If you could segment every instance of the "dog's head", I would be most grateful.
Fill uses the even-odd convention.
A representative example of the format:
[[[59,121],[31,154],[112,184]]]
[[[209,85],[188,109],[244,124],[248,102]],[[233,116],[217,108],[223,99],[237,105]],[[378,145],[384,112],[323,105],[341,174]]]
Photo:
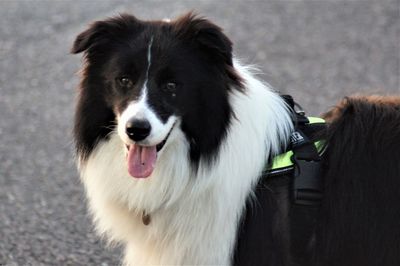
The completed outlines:
[[[135,177],[148,177],[155,167],[158,153],[176,141],[174,131],[180,129],[190,145],[189,155],[192,162],[197,164],[202,157],[212,155],[216,153],[226,133],[232,113],[228,100],[228,91],[234,88],[241,88],[240,78],[234,70],[232,60],[232,46],[230,40],[224,35],[219,27],[206,20],[190,13],[173,21],[142,21],[130,15],[123,15],[94,23],[85,31],[78,35],[72,49],[72,53],[85,52],[85,63],[75,121],[75,137],[80,158],[86,159],[98,142],[106,138],[115,129],[126,147],[128,172]]]

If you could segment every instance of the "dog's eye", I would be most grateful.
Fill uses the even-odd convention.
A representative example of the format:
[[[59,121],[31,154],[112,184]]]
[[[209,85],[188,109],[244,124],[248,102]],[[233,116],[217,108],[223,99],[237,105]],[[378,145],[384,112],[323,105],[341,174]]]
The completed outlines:
[[[174,82],[169,82],[165,83],[163,88],[166,92],[173,93],[175,97],[175,94],[177,91],[178,87],[180,87],[180,85],[178,83]]]
[[[120,77],[122,78],[118,78],[117,81],[120,86],[129,88],[130,87],[134,84],[133,83],[131,79],[126,77]]]
[[[168,82],[166,83],[165,83],[164,87],[164,91],[170,94],[170,96],[175,97],[176,97],[176,93],[178,85],[176,84],[178,83],[172,82]]]
[[[167,83],[166,84],[166,90],[167,90],[171,92],[175,92],[177,85],[177,84],[173,82],[169,82]]]

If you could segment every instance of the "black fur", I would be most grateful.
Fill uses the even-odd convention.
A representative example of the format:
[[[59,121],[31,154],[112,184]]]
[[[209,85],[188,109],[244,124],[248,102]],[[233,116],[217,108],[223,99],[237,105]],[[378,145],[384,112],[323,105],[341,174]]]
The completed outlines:
[[[190,13],[170,23],[141,21],[130,15],[124,15],[103,21],[96,22],[77,37],[72,49],[72,53],[85,52],[85,64],[75,120],[75,135],[77,151],[85,159],[98,141],[106,137],[113,130],[117,113],[125,109],[127,103],[139,96],[145,82],[148,65],[147,56],[149,44],[152,39],[151,58],[147,84],[150,105],[164,122],[172,115],[180,116],[182,121],[181,127],[190,143],[190,157],[194,165],[198,165],[199,159],[212,160],[217,152],[224,137],[233,114],[228,101],[228,91],[233,88],[242,91],[241,79],[234,70],[232,64],[232,44],[219,27],[206,20]],[[121,85],[119,79],[128,77],[132,82],[127,85]],[[171,92],[166,85],[170,82],[176,83],[177,87]]]
[[[290,197],[291,176],[266,177],[256,191],[256,204],[249,202],[239,234],[234,265],[260,265],[343,266],[361,265],[366,266],[391,266],[400,265],[400,98],[348,98],[333,112],[334,116],[326,134],[328,145],[324,159],[324,172],[323,178],[325,186],[321,208],[294,215],[294,211],[298,211],[291,202]],[[310,228],[312,233],[304,242],[308,246],[305,253],[299,253],[293,241]],[[292,221],[300,218],[307,221]],[[311,222],[315,217],[316,223]],[[301,225],[295,227],[290,224]]]
[[[328,135],[329,146],[326,162],[328,168],[325,177],[325,199],[322,204],[320,221],[317,230],[315,247],[315,255],[316,265],[324,266],[335,265],[400,265],[400,118],[400,98],[396,104],[370,101],[366,99],[349,98],[344,104],[340,111],[340,116],[333,122]]]

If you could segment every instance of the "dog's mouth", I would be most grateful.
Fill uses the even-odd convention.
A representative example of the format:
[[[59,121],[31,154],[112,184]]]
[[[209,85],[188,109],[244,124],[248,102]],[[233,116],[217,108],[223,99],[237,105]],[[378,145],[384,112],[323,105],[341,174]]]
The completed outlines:
[[[152,146],[145,146],[134,143],[126,146],[127,150],[127,157],[128,171],[131,176],[135,178],[145,178],[151,175],[154,169],[156,164],[157,156],[158,152],[162,150],[168,139],[175,125],[173,125],[165,138],[159,144]]]

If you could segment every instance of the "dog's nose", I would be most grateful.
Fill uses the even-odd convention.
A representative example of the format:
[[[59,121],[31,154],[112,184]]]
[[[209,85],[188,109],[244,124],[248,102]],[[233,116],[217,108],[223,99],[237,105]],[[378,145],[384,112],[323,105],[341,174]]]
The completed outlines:
[[[131,119],[126,124],[126,132],[130,139],[134,141],[140,141],[144,139],[150,134],[151,130],[151,126],[149,122],[147,120]]]

